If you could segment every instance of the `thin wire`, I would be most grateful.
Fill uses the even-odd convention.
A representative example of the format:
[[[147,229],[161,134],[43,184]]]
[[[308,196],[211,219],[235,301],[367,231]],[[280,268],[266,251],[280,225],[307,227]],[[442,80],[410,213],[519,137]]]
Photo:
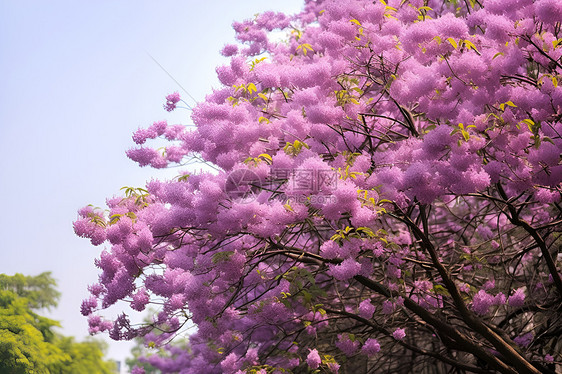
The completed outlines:
[[[167,74],[189,97],[197,104],[197,100],[177,81],[158,61],[147,51],[146,50],[147,55]],[[187,103],[185,104],[189,106]]]

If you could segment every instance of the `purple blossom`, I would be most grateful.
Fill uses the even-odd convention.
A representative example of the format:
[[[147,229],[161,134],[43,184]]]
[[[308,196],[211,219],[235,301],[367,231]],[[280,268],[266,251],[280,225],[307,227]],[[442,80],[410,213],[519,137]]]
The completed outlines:
[[[506,300],[506,296],[501,292],[500,292],[494,297],[493,304],[494,305],[501,305],[505,304]]]
[[[100,284],[99,283],[95,283],[89,286],[88,285],[88,289],[92,295],[97,297],[104,291],[104,287]]]
[[[77,220],[73,224],[75,233],[80,237],[89,238],[93,245],[99,245],[103,243],[106,239],[106,232],[105,227],[106,223],[104,217],[100,215],[92,213],[90,217]]]
[[[326,364],[327,367],[330,372],[330,373],[334,374],[338,374],[340,366],[338,363],[332,362],[330,362]]]
[[[86,316],[90,315],[97,306],[97,300],[94,296],[82,301],[81,307],[81,311],[82,315]]]
[[[132,138],[135,143],[140,145],[145,143],[147,139],[155,139],[158,134],[154,131],[150,129],[143,129],[139,128],[138,130],[134,132]]]
[[[476,294],[475,294],[473,298],[472,308],[477,314],[484,315],[488,313],[489,309],[494,303],[494,297],[483,290],[481,290]]]
[[[542,21],[552,23],[560,22],[562,18],[562,4],[557,0],[539,0],[535,3],[537,14]]]
[[[329,265],[330,269],[329,271],[336,279],[344,281],[352,278],[357,275],[361,272],[361,264],[354,260],[355,259],[348,258],[341,263],[337,265]]]
[[[469,293],[470,291],[470,287],[467,283],[463,283],[458,286],[460,291],[462,292]]]
[[[392,334],[394,338],[394,339],[398,340],[402,340],[406,335],[405,330],[404,328],[397,328]]]
[[[524,288],[518,288],[510,297],[509,295],[508,301],[509,305],[513,307],[520,307],[524,305],[525,297]]]
[[[382,313],[385,314],[390,314],[394,312],[395,307],[394,303],[390,300],[384,300],[383,302]]]
[[[359,316],[363,318],[370,319],[373,317],[373,314],[375,310],[375,306],[371,303],[369,299],[366,299],[361,302],[359,306]]]
[[[483,289],[486,291],[488,291],[494,288],[495,288],[495,281],[494,279],[490,279],[483,285]]]
[[[234,55],[238,52],[238,48],[236,45],[232,44],[226,44],[221,51],[221,54],[226,57],[229,57]]]
[[[317,369],[322,361],[318,352],[315,348],[312,351],[311,349],[307,357],[306,361],[308,365],[311,369]]]
[[[137,292],[133,294],[132,298],[131,307],[135,310],[140,311],[144,310],[149,301],[149,296],[146,290],[147,289],[142,288],[137,291]]]
[[[531,343],[534,338],[534,334],[531,332],[530,332],[523,335],[515,337],[513,340],[515,343],[522,347],[526,347]]]
[[[227,374],[233,374],[241,367],[242,363],[239,356],[233,352],[232,352],[223,360],[221,362],[221,367],[224,373]]]
[[[172,110],[176,109],[176,105],[181,99],[180,95],[177,91],[173,93],[166,96],[166,102],[164,105],[165,110],[169,112],[174,111]]]
[[[368,356],[372,356],[379,352],[380,350],[380,346],[379,342],[375,339],[369,338],[365,343],[361,349],[362,353]]]
[[[387,267],[387,273],[389,277],[394,278],[400,278],[401,276],[401,269],[395,266],[391,265]]]
[[[355,354],[359,348],[359,342],[353,338],[353,337],[348,334],[338,334],[338,339],[335,344],[337,348],[339,348],[347,357],[351,356]]]

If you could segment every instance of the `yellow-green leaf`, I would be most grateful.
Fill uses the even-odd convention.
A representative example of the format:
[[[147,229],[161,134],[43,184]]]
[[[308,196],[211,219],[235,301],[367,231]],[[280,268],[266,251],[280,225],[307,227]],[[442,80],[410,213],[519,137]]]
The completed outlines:
[[[451,37],[450,37],[446,39],[454,48],[455,49],[459,48],[458,47],[458,45],[456,41]]]
[[[526,119],[520,122],[521,123],[527,124],[528,127],[531,132],[535,131],[534,130],[535,124],[531,119]]]
[[[250,83],[247,85],[247,89],[250,94],[254,93],[252,92],[257,92],[257,89],[254,83]]]
[[[472,49],[476,52],[479,53],[479,52],[476,47],[472,42],[468,40],[464,40],[463,43],[468,49]]]
[[[258,118],[258,121],[260,124],[264,122],[266,123],[270,123],[270,120],[267,118],[262,116]]]
[[[187,173],[185,174],[184,174],[178,177],[178,181],[181,181],[179,182],[187,180],[190,176],[191,175]]]
[[[115,214],[110,217],[110,225],[112,225],[119,221],[121,217],[121,214]]]
[[[262,154],[261,154],[257,157],[260,157],[269,161],[270,162],[272,162],[272,158],[271,155],[264,153]]]
[[[283,205],[286,210],[292,212],[294,212],[294,210],[290,204],[288,203],[287,203]]]

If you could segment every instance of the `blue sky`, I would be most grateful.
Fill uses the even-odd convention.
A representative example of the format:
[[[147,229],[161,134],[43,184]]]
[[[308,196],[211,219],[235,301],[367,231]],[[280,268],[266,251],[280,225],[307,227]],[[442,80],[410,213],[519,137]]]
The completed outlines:
[[[80,301],[87,295],[86,286],[96,281],[98,273],[92,261],[104,247],[92,247],[87,240],[74,237],[72,226],[78,208],[88,204],[104,206],[105,198],[118,193],[122,186],[141,186],[151,178],[166,178],[177,174],[177,170],[157,171],[137,166],[125,156],[125,150],[132,146],[131,133],[138,128],[150,125],[153,121],[165,119],[172,123],[190,124],[188,110],[166,113],[162,108],[165,94],[182,89],[151,59],[150,54],[199,101],[217,85],[214,68],[225,61],[218,52],[224,44],[233,41],[232,21],[253,17],[255,13],[270,9],[294,13],[300,9],[302,0],[271,1],[247,0],[235,1],[142,1],[30,1],[0,0],[0,192],[3,212],[0,217],[0,272],[10,274],[17,272],[32,275],[51,270],[62,293],[60,304],[50,315],[63,323],[63,333],[81,338],[87,335],[86,319],[79,314]],[[129,343],[111,343],[109,356],[122,361],[130,349]]]

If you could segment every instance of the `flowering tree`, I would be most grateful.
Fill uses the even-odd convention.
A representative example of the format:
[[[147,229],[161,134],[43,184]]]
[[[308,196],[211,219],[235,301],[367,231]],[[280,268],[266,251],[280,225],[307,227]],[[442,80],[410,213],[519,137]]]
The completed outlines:
[[[163,353],[145,359],[164,373],[381,372],[553,373],[562,359],[561,321],[562,281],[560,273],[562,151],[562,63],[562,2],[555,0],[441,0],[365,1],[307,0],[303,12],[294,16],[268,12],[234,25],[240,45],[226,45],[222,52],[231,62],[216,69],[222,85],[192,110],[193,129],[160,121],[132,135],[137,146],[126,154],[137,163],[158,168],[199,158],[215,166],[217,173],[182,174],[172,181],[150,181],[145,188],[126,188],[125,195],[107,200],[108,210],[85,207],[74,225],[77,234],[97,245],[109,242],[96,263],[102,274],[81,307],[93,333],[108,331],[113,340],[144,336],[147,346],[160,346]],[[126,313],[106,321],[99,312],[121,300],[130,306],[129,314],[152,304],[160,308],[148,325],[132,326]],[[197,327],[186,347],[169,343],[193,324]],[[169,141],[163,152],[144,144],[159,137]],[[165,110],[174,110],[181,100],[178,94],[168,95]]]

